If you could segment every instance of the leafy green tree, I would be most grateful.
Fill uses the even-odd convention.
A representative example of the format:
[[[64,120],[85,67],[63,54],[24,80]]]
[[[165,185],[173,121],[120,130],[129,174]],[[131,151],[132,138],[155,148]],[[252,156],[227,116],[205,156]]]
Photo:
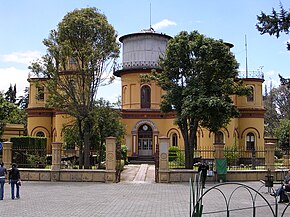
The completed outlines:
[[[286,119],[282,119],[280,120],[280,124],[276,129],[275,127],[274,134],[275,136],[278,140],[278,146],[281,148],[289,148],[289,134],[290,124],[290,120]]]
[[[121,143],[125,132],[124,128],[121,121],[120,111],[112,107],[115,107],[110,102],[103,99],[98,99],[95,103],[92,113],[93,119],[94,119],[93,124],[92,134],[90,142],[90,148],[97,151],[98,161],[99,166],[101,166],[101,163],[104,159],[104,155],[105,139],[110,136],[113,136],[117,138],[117,142]],[[77,133],[78,131],[78,127],[76,124],[75,126],[69,127],[64,130],[64,141],[68,144],[79,144]]]
[[[264,106],[266,110],[265,115],[265,135],[268,136],[273,136],[274,130],[275,128],[279,127],[281,118],[282,119],[290,119],[290,89],[283,85],[280,85],[280,86],[271,90],[270,90],[269,94],[264,97]]]
[[[24,91],[24,95],[20,96],[18,102],[16,104],[19,108],[24,109],[26,109],[28,107],[29,101],[29,89],[27,86]]]
[[[240,153],[236,145],[232,145],[234,146],[226,146],[224,150],[224,155],[227,160],[227,163],[229,167],[234,166],[238,165],[237,164],[237,160],[241,157],[241,151]]]
[[[186,168],[193,168],[193,157],[194,150],[197,146],[197,130],[199,126],[204,127],[216,133],[221,127],[226,126],[233,117],[237,117],[239,113],[230,96],[234,94],[241,95],[249,94],[249,89],[242,85],[242,81],[237,79],[238,73],[238,64],[229,47],[221,40],[215,40],[204,36],[196,31],[190,33],[183,31],[169,41],[167,47],[165,55],[160,61],[162,72],[153,72],[151,79],[156,80],[158,85],[166,92],[162,97],[161,110],[164,112],[176,111],[176,122],[180,129],[184,140],[185,152],[185,164]],[[144,81],[147,81],[145,76]]]
[[[49,94],[47,105],[61,110],[75,118],[79,130],[78,134],[81,142],[80,149],[80,167],[89,168],[90,164],[89,151],[90,146],[89,142],[92,136],[93,122],[93,117],[91,114],[99,86],[104,84],[112,68],[112,64],[119,54],[119,46],[116,39],[117,35],[114,29],[108,22],[105,15],[100,13],[96,8],[85,8],[81,9],[77,9],[67,14],[59,24],[57,29],[50,32],[49,38],[44,40],[44,44],[47,48],[47,54],[40,60],[33,63],[29,68],[40,77],[48,78],[45,86]]]
[[[259,15],[257,16],[258,22],[256,25],[256,27],[261,34],[268,34],[272,36],[273,35],[279,38],[281,33],[289,34],[290,24],[290,11],[285,10],[281,2],[280,4],[280,9],[278,12],[276,9],[272,8],[272,13],[268,15],[267,15],[263,12],[262,11],[259,17]],[[279,75],[280,79],[282,85],[286,85],[289,89],[290,87],[290,79],[286,79]],[[288,41],[287,44],[287,48],[290,52],[290,44]]]
[[[282,4],[280,2],[280,10],[278,11],[273,8],[272,9],[272,13],[268,15],[267,15],[263,12],[262,11],[259,17],[259,15],[257,16],[258,22],[256,25],[256,27],[261,34],[266,34],[273,35],[279,38],[280,34],[284,32],[284,33],[289,34],[290,22],[290,12],[284,9]],[[287,45],[288,50],[290,50],[290,45],[288,42]]]
[[[101,99],[96,101],[94,111],[93,109],[94,123],[93,129],[94,135],[93,139],[94,139],[93,145],[94,143],[97,150],[98,150],[99,160],[98,162],[100,167],[101,162],[104,157],[104,153],[103,149],[105,142],[106,137],[111,136],[117,137],[116,138],[118,143],[122,143],[122,139],[125,133],[125,130],[123,124],[122,126],[120,111],[116,109],[114,109],[110,102],[103,99]]]
[[[26,113],[25,111],[20,109],[15,105],[12,103],[7,101],[1,93],[0,95],[0,137],[2,136],[4,128],[7,123],[18,124],[26,124]]]

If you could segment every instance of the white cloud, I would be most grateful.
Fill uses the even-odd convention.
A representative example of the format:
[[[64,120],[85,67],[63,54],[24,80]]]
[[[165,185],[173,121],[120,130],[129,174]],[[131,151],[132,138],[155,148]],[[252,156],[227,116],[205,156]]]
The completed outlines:
[[[14,67],[11,67],[7,68],[0,68],[0,78],[1,82],[0,83],[0,91],[5,92],[7,91],[11,83],[13,87],[14,85],[15,83],[16,85],[17,91],[17,95],[23,93],[24,89],[29,86],[29,84],[27,80],[28,76],[29,70],[18,69]]]
[[[163,20],[157,23],[152,25],[152,28],[155,30],[157,30],[168,27],[169,26],[173,26],[171,25],[175,26],[177,25],[176,23],[167,19],[163,19]]]
[[[9,54],[5,54],[1,56],[0,57],[1,60],[5,62],[10,62],[19,63],[27,65],[31,65],[30,64],[32,61],[37,59],[41,57],[41,53],[38,51],[28,51],[24,52],[14,52]]]
[[[270,76],[277,75],[277,72],[273,71],[275,70],[271,70],[265,73],[267,74],[265,75]]]

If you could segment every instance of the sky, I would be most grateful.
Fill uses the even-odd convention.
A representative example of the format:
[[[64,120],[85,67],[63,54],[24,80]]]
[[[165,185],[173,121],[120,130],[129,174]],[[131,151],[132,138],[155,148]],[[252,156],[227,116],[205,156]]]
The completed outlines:
[[[75,9],[90,7],[95,7],[107,17],[108,21],[115,29],[119,37],[127,34],[139,32],[152,26],[157,33],[164,33],[173,37],[183,31],[191,32],[195,30],[208,37],[216,39],[221,39],[234,45],[231,50],[239,63],[241,72],[245,72],[247,59],[248,72],[259,71],[264,73],[265,85],[269,88],[279,86],[278,74],[290,79],[290,53],[286,48],[286,42],[290,39],[290,35],[283,35],[279,38],[267,35],[262,35],[256,30],[257,17],[262,11],[267,14],[271,13],[272,8],[279,9],[280,1],[286,10],[290,10],[290,1],[285,0],[185,0],[80,0],[0,0],[0,24],[1,28],[0,41],[0,91],[6,92],[10,85],[14,86],[16,84],[18,95],[22,94],[24,89],[29,85],[27,81],[29,71],[28,66],[35,60],[46,53],[46,47],[42,44],[43,39],[48,38],[50,30],[55,29],[64,16]],[[116,102],[121,93],[120,79],[116,79],[113,84],[100,88],[97,97],[106,99],[112,102]],[[123,61],[121,56],[119,62]]]

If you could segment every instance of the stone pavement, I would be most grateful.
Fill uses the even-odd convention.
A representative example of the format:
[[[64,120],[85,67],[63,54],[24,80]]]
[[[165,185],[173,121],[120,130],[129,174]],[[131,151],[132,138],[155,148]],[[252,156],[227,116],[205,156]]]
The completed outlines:
[[[150,165],[130,165],[124,170],[120,183],[114,183],[108,184],[104,183],[78,182],[37,182],[25,181],[21,187],[21,200],[10,200],[10,189],[8,184],[5,184],[5,193],[4,200],[0,202],[0,216],[39,217],[50,216],[54,217],[67,216],[75,216],[126,217],[170,217],[189,216],[190,189],[188,183],[184,183],[158,184],[154,183],[154,166]],[[208,212],[224,209],[225,203],[220,191],[216,190],[212,190],[203,198],[204,210]],[[235,208],[242,206],[247,206],[251,201],[251,197],[248,191],[244,189],[239,189],[233,195],[230,207]],[[257,205],[262,206],[257,208],[257,216],[273,216],[268,208],[263,206],[260,200],[257,200]],[[229,216],[240,217],[252,216],[250,210],[237,211]],[[274,198],[267,193],[268,188],[262,187],[260,191],[263,196],[268,199],[271,204],[274,204]],[[230,195],[233,191],[232,185],[223,185],[220,190],[226,195]],[[260,188],[262,184],[259,182],[250,182],[246,184],[256,189]],[[212,213],[202,216],[226,216],[225,212],[219,213]],[[207,183],[205,191],[219,183]],[[279,210],[281,210],[287,205],[283,204],[279,204]],[[290,216],[290,207],[287,213],[283,216]],[[144,174],[137,174],[142,172]]]

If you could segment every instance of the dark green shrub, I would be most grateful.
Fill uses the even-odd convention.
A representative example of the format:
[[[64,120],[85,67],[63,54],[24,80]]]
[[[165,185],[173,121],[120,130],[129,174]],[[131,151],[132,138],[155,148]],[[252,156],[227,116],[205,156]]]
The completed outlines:
[[[279,159],[281,159],[283,157],[283,153],[282,149],[278,148],[275,149],[275,154],[274,155]]]
[[[125,145],[121,145],[121,159],[124,160],[124,163],[127,164],[127,146]]]
[[[180,152],[180,149],[179,148],[175,146],[171,146],[168,151],[169,153],[168,152],[169,156],[169,162],[176,161]]]

